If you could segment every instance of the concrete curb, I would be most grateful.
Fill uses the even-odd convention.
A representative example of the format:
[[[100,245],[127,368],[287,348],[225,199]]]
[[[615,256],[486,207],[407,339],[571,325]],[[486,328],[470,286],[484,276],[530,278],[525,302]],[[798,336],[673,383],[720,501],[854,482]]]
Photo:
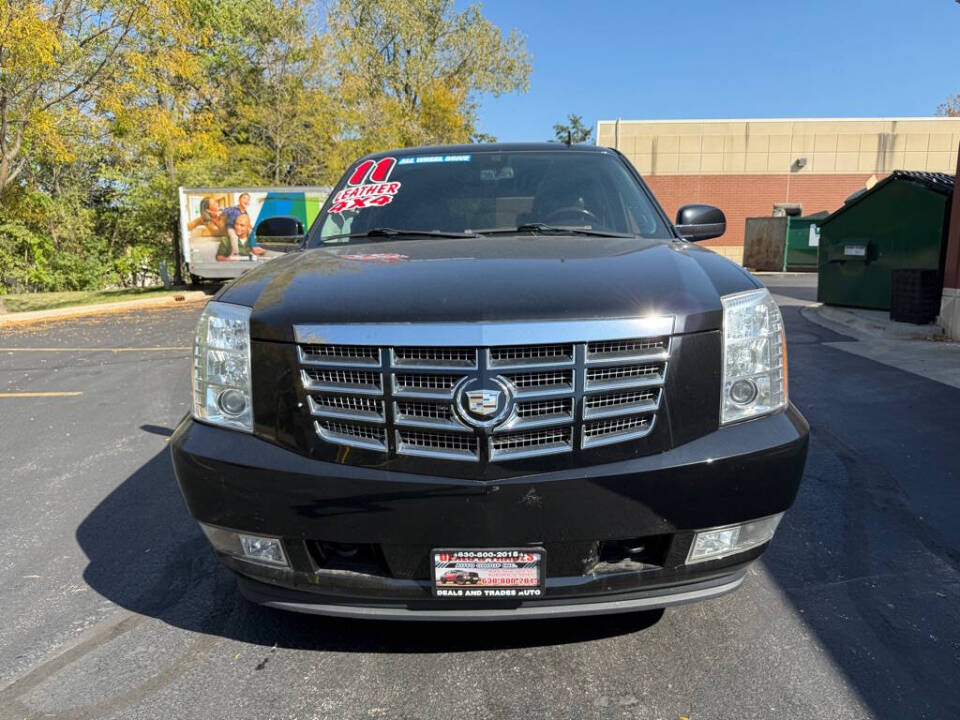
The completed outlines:
[[[45,310],[0,314],[0,327],[32,324],[37,322],[50,321],[86,316],[125,312],[140,309],[148,309],[181,306],[187,304],[204,303],[212,297],[201,291],[185,291],[167,296],[136,299],[107,303],[64,307]]]
[[[874,337],[895,340],[925,339],[931,336],[944,334],[944,329],[938,325],[917,325],[892,321],[881,317],[875,318],[854,309],[822,305],[804,307],[802,314],[813,322],[821,319],[833,325],[838,325],[858,333]]]

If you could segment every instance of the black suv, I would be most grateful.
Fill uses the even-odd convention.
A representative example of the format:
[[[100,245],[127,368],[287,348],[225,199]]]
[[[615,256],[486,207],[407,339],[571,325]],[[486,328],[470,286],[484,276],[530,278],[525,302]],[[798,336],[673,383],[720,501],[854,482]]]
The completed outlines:
[[[739,587],[748,564],[762,553],[798,490],[807,451],[808,423],[788,401],[785,338],[780,312],[764,287],[741,267],[691,242],[724,233],[722,212],[703,204],[682,207],[674,227],[630,163],[616,151],[598,147],[535,144],[418,148],[371,155],[351,167],[324,205],[298,250],[258,267],[220,291],[200,318],[194,352],[193,413],[181,423],[171,442],[175,470],[188,507],[248,598],[273,607],[332,615],[408,619],[507,619],[631,611],[714,597]],[[451,558],[466,558],[486,577],[483,591],[445,591],[440,587]]]

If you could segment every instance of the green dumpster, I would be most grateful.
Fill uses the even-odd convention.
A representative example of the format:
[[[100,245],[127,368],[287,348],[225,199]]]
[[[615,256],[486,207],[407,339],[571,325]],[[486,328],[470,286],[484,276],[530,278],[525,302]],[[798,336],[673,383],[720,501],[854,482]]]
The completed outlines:
[[[784,269],[788,271],[817,271],[820,230],[818,224],[830,214],[826,212],[822,212],[802,217],[789,217],[786,234],[786,243]]]
[[[888,310],[890,306],[892,271],[898,269],[925,269],[942,271],[954,178],[948,174],[897,170],[870,189],[851,196],[842,207],[820,222],[818,270],[818,301],[828,304]]]
[[[743,262],[744,267],[757,271],[817,271],[817,266],[819,233],[818,223],[829,215],[826,211],[802,217],[780,216],[747,218],[745,222],[745,232]]]

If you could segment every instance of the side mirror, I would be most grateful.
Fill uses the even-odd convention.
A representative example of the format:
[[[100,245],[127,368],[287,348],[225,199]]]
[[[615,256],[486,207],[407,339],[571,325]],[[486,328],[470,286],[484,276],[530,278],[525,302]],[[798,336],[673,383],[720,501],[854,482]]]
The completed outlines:
[[[257,244],[265,249],[280,252],[288,252],[299,249],[304,239],[304,224],[299,218],[284,216],[277,216],[263,219],[257,224],[256,231]]]
[[[675,226],[681,237],[694,242],[705,240],[723,235],[726,229],[725,214],[717,208],[709,205],[699,204],[689,204],[681,207],[677,213]]]

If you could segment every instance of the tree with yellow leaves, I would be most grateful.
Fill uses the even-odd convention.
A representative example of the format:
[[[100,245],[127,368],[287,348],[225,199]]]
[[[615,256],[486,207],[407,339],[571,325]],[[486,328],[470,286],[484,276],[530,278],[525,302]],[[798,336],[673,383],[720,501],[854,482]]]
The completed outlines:
[[[361,153],[393,147],[470,141],[477,134],[479,94],[498,95],[527,89],[531,65],[523,37],[515,30],[504,36],[500,28],[483,17],[479,4],[473,4],[457,13],[452,0],[337,0],[327,16],[336,78],[337,95],[343,108],[344,131],[338,149],[341,167]]]
[[[177,185],[331,184],[358,155],[390,147],[463,142],[478,138],[479,97],[526,90],[531,65],[524,40],[515,30],[505,34],[473,5],[457,11],[452,0],[182,0],[0,0],[0,290],[83,289],[129,281],[130,257],[140,266],[170,258],[180,280]]]
[[[114,181],[130,183],[132,192],[159,196],[160,202],[147,204],[152,211],[142,223],[168,230],[177,283],[183,281],[176,197],[177,186],[185,184],[222,184],[256,182],[258,177],[242,174],[224,127],[231,121],[223,112],[229,103],[226,93],[243,85],[230,82],[230,75],[245,70],[244,55],[236,49],[245,42],[252,25],[261,29],[265,20],[257,11],[276,7],[268,0],[249,2],[245,0],[222,0],[214,4],[201,0],[170,0],[154,3],[151,22],[137,30],[123,56],[122,69],[104,89],[98,102],[109,123],[114,138],[125,155]]]
[[[331,150],[338,122],[338,106],[331,101],[332,76],[329,70],[331,63],[328,39],[310,23],[311,7],[309,0],[276,0],[268,25],[271,32],[254,34],[247,48],[249,60],[247,71],[231,75],[232,86],[227,95],[225,129],[250,172],[268,179],[272,185],[314,184],[332,182],[340,169],[330,166]]]
[[[117,68],[133,29],[148,17],[150,5],[146,2],[61,0],[42,2],[31,0],[0,0],[0,193],[19,177],[32,157],[43,155],[64,162],[74,159],[78,129],[91,119],[95,100],[102,85]]]

